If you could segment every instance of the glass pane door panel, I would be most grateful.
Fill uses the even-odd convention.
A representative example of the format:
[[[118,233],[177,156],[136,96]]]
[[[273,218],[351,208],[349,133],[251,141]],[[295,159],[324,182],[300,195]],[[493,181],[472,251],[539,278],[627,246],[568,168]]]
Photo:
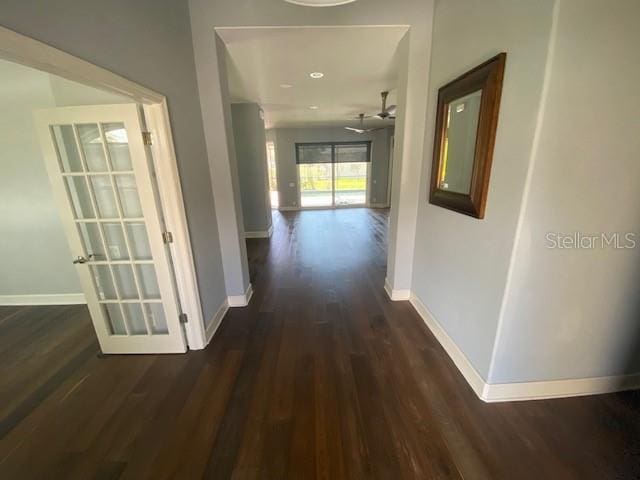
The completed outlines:
[[[313,164],[300,164],[299,167],[301,206],[306,207],[311,207],[332,206],[333,196],[332,191],[333,187],[332,182],[332,171],[333,165],[330,163],[317,163]]]
[[[98,224],[93,222],[89,223],[82,222],[77,224],[83,244],[85,256],[93,260],[101,261],[106,260],[105,251],[103,247]]]
[[[136,266],[138,274],[138,279],[140,283],[140,287],[142,292],[143,298],[148,299],[160,299],[160,294],[154,266],[151,264],[141,264]]]
[[[93,265],[91,268],[98,296],[100,300],[116,300],[117,296],[109,267],[105,265]]]
[[[152,256],[145,224],[141,222],[131,222],[125,224],[133,257],[136,260],[151,260]]]
[[[364,205],[366,202],[367,180],[367,162],[347,162],[345,163],[336,163],[335,168],[335,205]]]
[[[129,150],[127,133],[123,123],[108,123],[103,125],[103,129],[104,131],[112,167],[113,171],[129,171],[133,170]]]
[[[43,155],[71,249],[69,262],[73,261],[82,286],[101,349],[105,354],[185,352],[186,345],[183,328],[179,328],[180,306],[168,252],[161,235],[164,224],[162,211],[158,201],[158,187],[141,138],[143,122],[139,106],[132,104],[78,106],[40,110],[34,113],[36,132],[41,144]]]
[[[115,178],[118,192],[123,212],[124,217],[131,218],[137,218],[142,217],[142,210],[138,194],[134,176],[132,175],[117,175]]]
[[[121,299],[138,299],[138,295],[132,268],[132,266],[128,264],[123,265],[119,264],[117,265],[113,265],[113,271],[118,291],[120,295]]]
[[[101,218],[118,218],[119,216],[112,185],[110,177],[106,175],[89,176],[91,182],[95,198],[99,216]]]
[[[127,320],[127,325],[129,326],[129,330],[132,335],[147,335],[147,330],[142,310],[141,305],[137,303],[124,303],[122,304]]]
[[[122,225],[119,223],[112,223],[103,223],[103,230],[105,237],[106,246],[111,260],[129,260],[129,256]]]
[[[101,134],[97,124],[86,124],[77,126],[78,135],[80,140],[81,147],[83,151],[88,171],[93,172],[104,172],[108,170],[102,142]]]
[[[121,310],[120,305],[116,303],[109,303],[107,304],[103,304],[103,307],[106,312],[106,316],[109,330],[112,335],[126,335],[127,333],[123,316]]]
[[[78,151],[72,125],[54,125],[52,128],[52,132],[61,169],[64,173],[82,172],[83,170],[82,162]]]
[[[168,329],[164,312],[164,310],[161,303],[145,303],[144,305],[146,314],[150,324],[153,334],[168,334]]]
[[[75,218],[80,219],[95,218],[95,213],[94,213],[86,181],[83,176],[65,177],[67,189],[71,205],[72,203]]]

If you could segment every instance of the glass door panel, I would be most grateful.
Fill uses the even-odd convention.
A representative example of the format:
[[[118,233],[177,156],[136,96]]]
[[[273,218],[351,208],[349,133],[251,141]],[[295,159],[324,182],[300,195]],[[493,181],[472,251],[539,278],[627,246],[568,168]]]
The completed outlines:
[[[299,164],[301,207],[320,207],[333,205],[333,164],[329,163],[315,163],[311,164]]]
[[[356,205],[365,205],[367,193],[367,176],[368,162],[349,162],[347,163],[337,163],[335,166],[335,205],[339,206]]]
[[[162,242],[162,220],[158,205],[150,193],[154,189],[151,168],[142,139],[139,112],[136,105],[112,105],[106,106],[72,107],[37,112],[37,125],[48,171],[64,221],[65,228],[101,348],[106,353],[164,353],[185,351],[184,334],[178,320],[178,303],[173,287],[168,249]]]

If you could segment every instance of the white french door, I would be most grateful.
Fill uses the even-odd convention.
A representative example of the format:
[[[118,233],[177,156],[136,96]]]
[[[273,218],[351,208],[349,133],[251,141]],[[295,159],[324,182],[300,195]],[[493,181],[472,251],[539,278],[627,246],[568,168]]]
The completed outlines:
[[[56,108],[35,112],[35,121],[48,172],[73,257],[69,259],[76,267],[100,345],[103,353],[170,353],[186,351],[185,337],[179,319],[179,303],[175,291],[168,249],[163,240],[163,222],[155,185],[151,156],[143,140],[142,119],[136,104]]]

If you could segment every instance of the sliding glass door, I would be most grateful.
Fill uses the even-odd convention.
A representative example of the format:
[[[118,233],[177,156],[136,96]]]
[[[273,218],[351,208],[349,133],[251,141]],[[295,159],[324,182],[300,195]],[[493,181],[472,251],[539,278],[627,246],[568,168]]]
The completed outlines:
[[[366,205],[367,201],[368,177],[370,160],[371,142],[344,142],[340,143],[316,143],[296,144],[296,160],[298,165],[300,192],[300,206],[305,207],[325,207]]]

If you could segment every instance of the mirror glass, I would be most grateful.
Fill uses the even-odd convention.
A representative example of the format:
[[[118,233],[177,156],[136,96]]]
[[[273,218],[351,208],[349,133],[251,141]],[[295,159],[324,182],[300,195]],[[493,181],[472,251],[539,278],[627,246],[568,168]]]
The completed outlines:
[[[454,193],[469,194],[471,189],[471,180],[473,171],[479,115],[482,93],[481,89],[450,102],[445,107],[446,115],[444,129],[444,134],[440,164],[440,177],[438,183],[440,189]]]

